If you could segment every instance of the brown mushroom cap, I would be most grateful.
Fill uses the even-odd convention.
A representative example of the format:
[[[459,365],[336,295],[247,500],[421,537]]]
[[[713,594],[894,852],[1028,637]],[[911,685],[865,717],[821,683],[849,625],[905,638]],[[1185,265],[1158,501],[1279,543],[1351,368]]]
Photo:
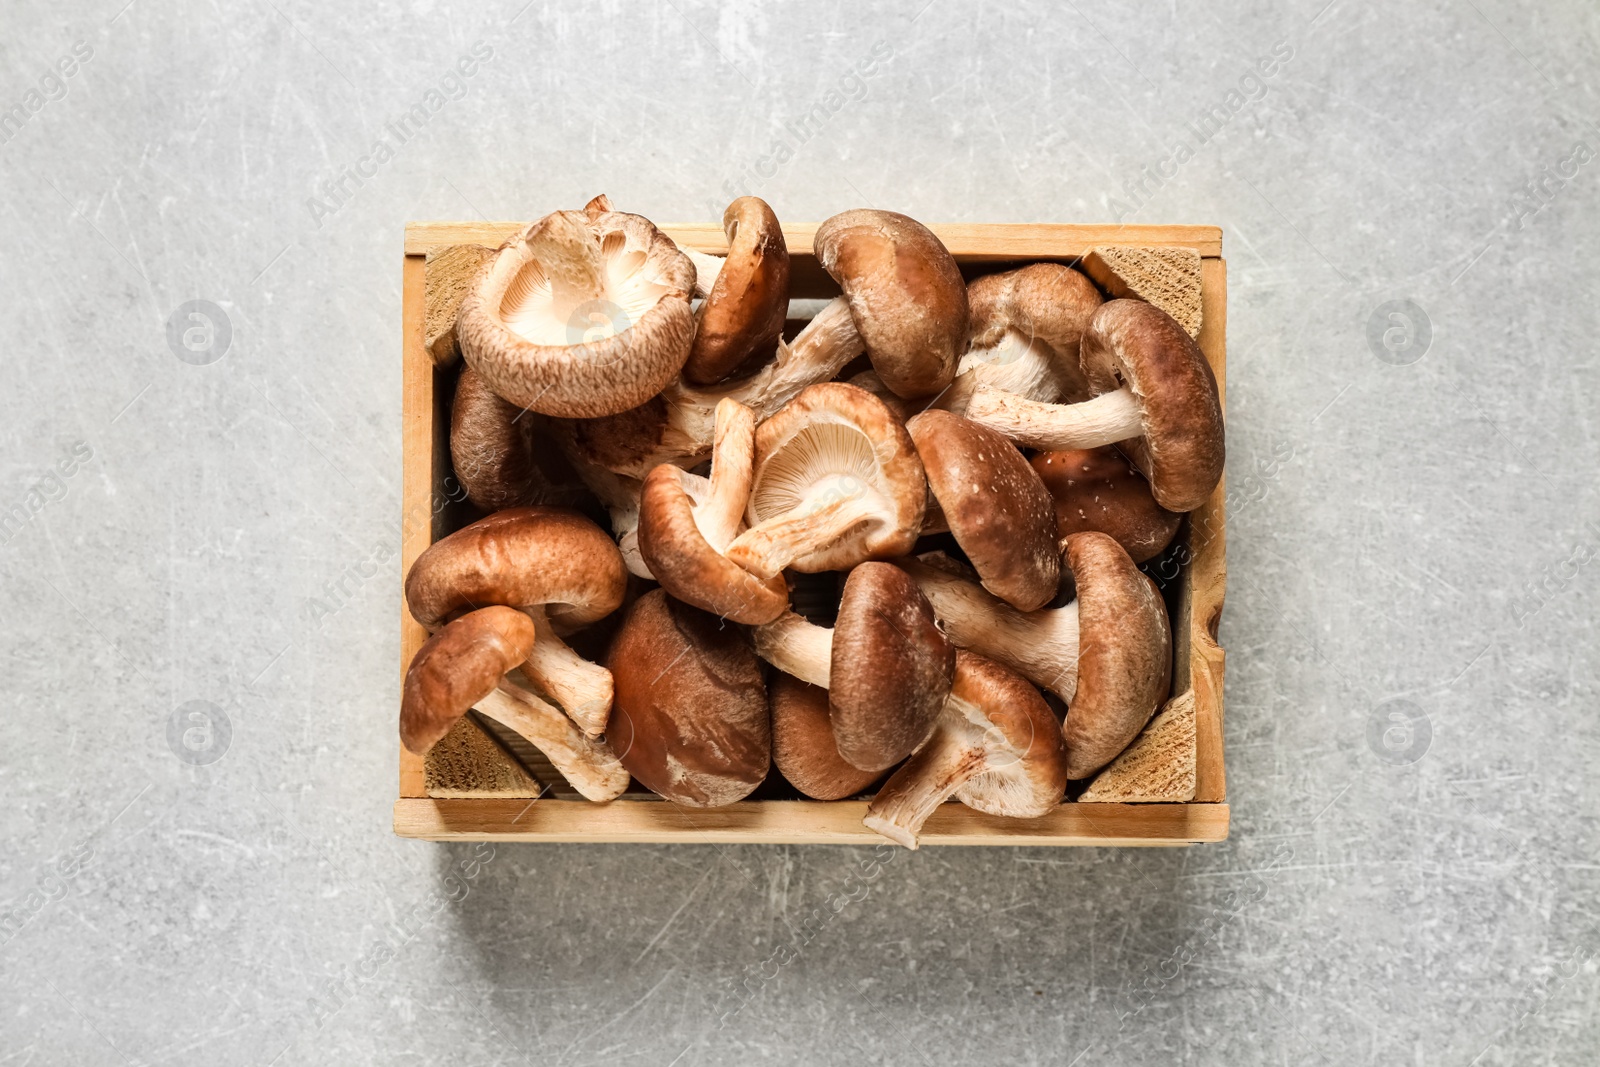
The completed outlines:
[[[1090,319],[1102,301],[1096,288],[1082,273],[1060,264],[1036,263],[1011,271],[978,277],[969,286],[971,352],[961,363],[964,372],[971,362],[990,363],[986,352],[1003,345],[1009,333],[1017,334],[1028,343],[1042,345],[1049,351],[1048,388],[1043,391],[1021,389],[1003,377],[1004,367],[985,366],[982,373],[991,384],[1044,401],[1079,400],[1088,397],[1088,385],[1079,366],[1080,342]]]
[[[746,516],[752,527],[729,544],[728,557],[755,574],[769,576],[787,567],[806,572],[847,569],[866,559],[892,557],[909,551],[921,529],[926,505],[926,478],[906,428],[879,399],[861,389],[838,382],[808,386],[791,403],[761,424],[755,434],[755,472]]]
[[[534,459],[532,416],[495,394],[479,374],[465,366],[459,377],[452,405],[449,440],[453,469],[474,505],[489,511],[531,504],[548,492],[549,484]]]
[[[949,385],[968,342],[968,291],[953,257],[933,233],[908,216],[886,211],[855,209],[832,216],[818,227],[813,248],[819,262],[840,285],[873,365],[888,388],[901,397],[913,398],[935,394]]]
[[[747,195],[734,200],[724,212],[723,223],[729,242],[729,253],[698,312],[695,337],[682,375],[693,384],[709,385],[729,376],[751,361],[773,355],[782,332],[788,304],[789,257],[781,227],[771,208],[761,199]]]
[[[955,649],[938,626],[932,607],[909,575],[891,564],[868,562],[855,567],[847,577],[832,640],[829,679],[832,723],[840,754],[848,763],[863,770],[881,771],[907,757],[929,736],[948,695],[955,666]]]
[[[727,558],[709,543],[696,522],[693,508],[700,502],[691,494],[700,480],[674,466],[663,463],[645,479],[641,498],[638,543],[641,557],[661,586],[678,599],[735,622],[755,625],[770,622],[788,606],[787,588],[781,574],[763,581]]]
[[[856,795],[868,788],[882,774],[881,770],[864,771],[849,764],[840,753],[830,720],[828,691],[777,671],[770,684],[773,760],[785,779],[804,795],[819,800],[836,800]]]
[[[606,738],[632,776],[659,795],[688,807],[718,807],[744,798],[765,779],[770,765],[771,726],[760,666],[743,632],[700,610],[673,600],[658,588],[634,602],[614,640],[607,662],[615,679],[615,700]]]
[[[1172,665],[1171,635],[1165,606],[1153,582],[1137,569],[1125,551],[1106,533],[1089,532],[1071,535],[1063,540],[1064,561],[1076,582],[1079,642],[1076,688],[1063,726],[1068,755],[1068,774],[1073,779],[1086,778],[1106,765],[1130,744],[1168,695]]]
[[[415,619],[429,630],[436,630],[456,613],[491,604],[527,608],[549,605],[548,616],[571,626],[585,625],[609,614],[622,604],[627,578],[619,550],[604,531],[580,513],[552,507],[529,507],[502,510],[447,536],[426,549],[414,563],[406,581],[406,600]]]
[[[493,691],[505,674],[528,657],[537,639],[534,623],[526,614],[508,607],[493,606],[463,614],[425,642],[413,659],[404,680],[399,733],[406,749],[424,755],[472,706]]]
[[[1038,691],[1012,671],[972,653],[958,651],[953,687],[933,736],[891,776],[869,806],[864,824],[903,846],[917,848],[919,830],[941,803],[952,796],[975,810],[1008,817],[1038,817],[1049,813],[1061,800],[1068,780],[1065,751],[1058,723]]]
[[[1110,535],[1126,550],[1134,563],[1142,563],[1160,554],[1175,537],[1183,516],[1158,505],[1148,483],[1115,447],[1107,446],[1092,449],[1040,452],[1030,462],[1053,499],[1057,535],[1062,538],[1079,532],[1097,531]]]
[[[611,415],[640,405],[674,381],[688,357],[695,329],[689,299],[695,280],[695,268],[673,243],[643,216],[606,210],[610,205],[599,197],[583,212],[557,211],[533,223],[503,244],[464,297],[457,319],[457,341],[467,361],[501,397],[521,407],[556,416],[578,418]]]
[[[660,465],[644,480],[639,503],[638,546],[641,558],[657,581],[671,594],[684,601],[737,622],[757,625],[773,621],[788,605],[787,589],[781,574],[763,581],[732,562],[723,553],[742,527],[752,479],[755,414],[733,399],[723,399],[718,405],[712,470],[706,479],[669,464]]]
[[[1134,299],[1116,299],[1103,304],[1091,319],[1082,343],[1080,361],[1092,391],[1097,395],[1128,387],[1139,401],[1143,435],[1118,444],[1137,468],[1148,477],[1156,500],[1170,511],[1185,512],[1199,508],[1221,479],[1225,456],[1224,431],[1219,396],[1214,374],[1194,339],[1169,315],[1150,304]]]
[[[1048,603],[1056,594],[1060,580],[1060,558],[1053,526],[1051,497],[1034,469],[1011,442],[1000,434],[947,411],[935,409],[914,416],[906,425],[925,468],[929,489],[937,501],[946,525],[977,571],[984,587],[1020,610],[1031,611]]]

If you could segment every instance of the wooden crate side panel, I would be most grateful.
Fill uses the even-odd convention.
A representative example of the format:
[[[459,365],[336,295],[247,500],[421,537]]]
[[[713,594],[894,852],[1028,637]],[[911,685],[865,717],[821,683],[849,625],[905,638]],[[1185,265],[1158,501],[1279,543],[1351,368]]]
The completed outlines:
[[[1179,246],[1196,249],[1201,256],[1221,256],[1221,229],[1213,226],[1025,224],[975,224],[954,223],[929,226],[955,256],[974,262],[1083,256],[1095,245]],[[495,248],[527,224],[520,222],[408,222],[405,237],[405,253],[419,256],[434,248],[458,244],[480,244]],[[659,228],[680,245],[708,253],[726,253],[728,246],[723,229],[718,224],[664,224]],[[818,223],[791,223],[782,227],[791,254],[811,252]]]
[[[1202,507],[1190,516],[1188,536],[1192,557],[1184,593],[1188,608],[1183,622],[1190,651],[1185,658],[1195,696],[1197,773],[1195,801],[1221,803],[1226,795],[1223,743],[1223,686],[1225,655],[1216,638],[1226,593],[1225,479]],[[1203,320],[1199,343],[1213,368],[1226,414],[1226,264],[1221,258],[1202,261]]]
[[[440,469],[441,436],[435,433],[439,413],[434,389],[435,369],[423,343],[424,291],[424,257],[409,254],[404,258],[402,286],[403,336],[401,577],[408,573],[416,558],[435,540],[435,472]],[[525,769],[516,764],[497,742],[483,734],[478,724],[465,720],[458,729],[480,735],[458,750],[450,766],[432,767],[434,780],[451,782],[453,791],[469,790],[476,779],[487,793],[499,792],[505,782],[528,777]],[[429,767],[425,761],[398,744],[401,798],[426,797]],[[413,617],[401,596],[400,667],[402,682],[409,664],[429,635]],[[473,774],[463,752],[485,762],[481,772]]]
[[[861,825],[867,801],[752,801],[712,810],[687,809],[664,801],[617,801],[606,804],[566,801],[401,799],[394,808],[395,832],[401,836],[438,840],[517,840],[553,842],[884,844],[886,839]],[[1225,840],[1229,814],[1225,805],[1171,804],[1125,804],[1065,805],[1040,819],[1007,819],[984,815],[953,802],[933,813],[920,836],[923,845],[1088,845],[1111,846],[1176,845]]]

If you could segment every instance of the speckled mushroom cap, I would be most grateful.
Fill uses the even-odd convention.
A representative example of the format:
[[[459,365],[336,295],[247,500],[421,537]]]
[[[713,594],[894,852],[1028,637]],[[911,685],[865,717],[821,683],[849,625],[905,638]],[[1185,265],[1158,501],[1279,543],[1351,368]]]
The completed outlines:
[[[849,764],[840,753],[830,720],[828,690],[802,681],[780,671],[774,674],[769,686],[773,737],[773,760],[785,779],[804,795],[819,800],[835,800],[859,794],[870,786],[883,772],[876,770],[863,771]]]
[[[735,622],[754,625],[771,622],[788,607],[788,592],[782,574],[763,580],[735,564],[708,542],[695,519],[696,494],[704,491],[705,481],[668,463],[656,467],[644,481],[641,495],[638,540],[640,554],[655,579],[674,597]]]
[[[761,575],[760,558],[774,554],[767,542],[791,532],[772,525],[793,517],[830,510],[860,516],[840,535],[782,562],[782,566],[809,573],[847,569],[864,560],[908,553],[920,531],[926,507],[926,477],[907,429],[876,396],[841,382],[808,386],[788,405],[760,424],[755,435],[755,470],[746,518],[752,526],[729,546],[728,557]],[[790,525],[804,525],[798,517]]]
[[[999,346],[1009,331],[1045,346],[1053,356],[1051,370],[1059,396],[1038,399],[1074,401],[1088,398],[1088,385],[1079,365],[1080,343],[1088,322],[1103,300],[1092,283],[1079,271],[1056,263],[1036,263],[1011,271],[978,277],[968,286],[971,346],[978,351]],[[1005,382],[994,382],[1004,388]]]
[[[874,368],[891,391],[904,398],[933,395],[949,385],[968,342],[967,288],[952,256],[931,230],[902,213],[857,208],[833,216],[819,226],[812,245],[819,263],[840,285]]]
[[[788,305],[789,257],[781,226],[771,208],[759,198],[747,196],[734,200],[724,212],[723,224],[729,243],[729,253],[696,316],[696,334],[682,375],[693,384],[710,385],[735,373],[751,361],[773,355],[782,332]]]
[[[1155,500],[1148,483],[1115,447],[1107,446],[1092,449],[1040,452],[1030,462],[1053,499],[1056,531],[1059,538],[1082,532],[1097,531],[1110,535],[1126,550],[1134,563],[1142,563],[1160,554],[1171,542],[1182,522],[1182,515],[1162,508]]]
[[[832,638],[829,680],[831,719],[840,754],[851,766],[879,772],[910,755],[930,734],[949,693],[955,662],[955,649],[938,625],[932,607],[913,579],[893,564],[869,562],[855,567],[847,577]]]
[[[529,225],[500,247],[463,299],[457,320],[457,340],[466,359],[496,393],[517,406],[571,419],[611,415],[639,406],[674,381],[689,355],[695,328],[689,300],[695,281],[695,268],[668,237],[642,216],[612,211],[602,196],[581,212],[557,211]]]
[[[1017,448],[1001,434],[944,410],[933,409],[914,416],[906,425],[925,468],[928,484],[949,529],[976,570],[984,587],[1020,610],[1031,611],[1048,603],[1056,594],[1060,579],[1060,557],[1054,529],[1052,500],[1042,481]]]
[[[1153,582],[1137,569],[1125,551],[1107,534],[1090,532],[1071,535],[1063,540],[1064,561],[1076,583],[1079,638],[1077,685],[1063,726],[1068,755],[1068,775],[1074,779],[1087,778],[1113,760],[1134,739],[1169,693],[1172,663],[1171,633],[1164,603]]]
[[[412,614],[427,630],[436,630],[458,612],[494,604],[520,608],[548,605],[548,616],[560,623],[576,626],[595,621],[615,611],[622,603],[627,577],[621,554],[609,536],[593,522],[577,512],[551,507],[526,507],[499,511],[436,542],[417,558],[406,580],[405,594]]]
[[[1194,339],[1170,316],[1147,302],[1119,298],[1103,304],[1092,317],[1083,338],[1080,360],[1091,389],[1097,395],[1114,391],[1126,384],[1140,405],[1143,435],[1118,444],[1139,470],[1149,478],[1156,501],[1171,511],[1188,512],[1202,505],[1221,478],[1225,457],[1224,432],[1218,389],[1213,372]]]
[[[536,641],[535,623],[525,614],[509,607],[492,606],[462,615],[426,641],[413,659],[404,680],[400,720],[400,738],[407,749],[420,755],[431,749],[472,706],[493,691],[503,676],[528,657]]]
[[[715,807],[741,800],[765,779],[770,765],[771,731],[767,699],[760,666],[743,630],[671,598],[658,588],[634,602],[614,640],[606,663],[615,678],[615,699],[606,737],[626,768],[642,784],[671,801],[691,807]]]

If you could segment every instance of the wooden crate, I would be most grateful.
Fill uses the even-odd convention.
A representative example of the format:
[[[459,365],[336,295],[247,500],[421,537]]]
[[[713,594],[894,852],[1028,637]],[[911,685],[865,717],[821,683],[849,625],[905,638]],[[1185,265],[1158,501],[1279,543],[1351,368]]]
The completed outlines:
[[[715,810],[690,810],[640,791],[599,806],[576,797],[532,752],[469,716],[458,730],[448,757],[437,749],[425,760],[400,748],[400,795],[394,810],[394,829],[399,836],[437,840],[875,844],[885,840],[861,825],[866,800],[752,799]],[[1192,705],[1196,750],[1193,800],[1182,803],[1064,803],[1048,816],[1024,820],[988,816],[951,801],[931,817],[919,837],[923,845],[1054,845],[1169,846],[1225,840],[1228,830],[1222,731],[1223,652],[1215,640],[1225,592],[1223,484],[1180,530],[1175,589],[1169,596],[1174,634],[1173,704]],[[450,472],[445,401],[455,370],[436,370],[423,346],[424,257],[429,250],[456,244],[497,246],[524,224],[435,222],[407,225],[403,268],[404,376],[403,419],[404,491],[402,575],[427,546],[454,528],[450,510],[435,508]],[[1225,391],[1226,268],[1221,255],[1221,230],[1215,227],[950,224],[932,227],[970,276],[1040,259],[1074,263],[1095,246],[1176,246],[1194,249],[1200,254],[1203,315],[1199,343]],[[839,292],[810,252],[816,224],[784,227],[792,262],[792,297],[829,298]],[[662,226],[679,245],[718,255],[728,250],[722,228],[714,223]],[[400,653],[402,674],[427,635],[402,600]]]

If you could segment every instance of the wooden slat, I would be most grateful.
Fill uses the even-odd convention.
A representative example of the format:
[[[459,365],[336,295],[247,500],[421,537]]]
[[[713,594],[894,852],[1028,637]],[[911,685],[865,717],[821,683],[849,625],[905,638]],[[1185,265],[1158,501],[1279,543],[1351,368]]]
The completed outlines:
[[[1192,248],[1207,258],[1221,256],[1222,230],[1212,226],[1021,224],[946,223],[929,225],[954,255],[974,263],[1037,258],[1081,257],[1094,245],[1178,246]],[[519,222],[466,222],[436,221],[407,223],[405,239],[405,254],[422,255],[434,248],[458,244],[478,244],[495,247],[526,224]],[[721,225],[712,223],[665,224],[659,228],[680,245],[708,253],[726,253],[728,245]],[[785,224],[782,229],[791,254],[811,250],[818,222]]]
[[[435,469],[443,464],[442,439],[435,439],[436,407],[434,365],[424,346],[425,265],[422,257],[406,256],[403,265],[403,343],[401,577],[408,573],[414,560],[433,542]],[[501,790],[505,782],[527,777],[526,771],[476,724],[465,720],[459,729],[478,735],[462,752],[471,752],[486,763],[481,777],[487,789]],[[400,796],[418,798],[427,796],[427,769],[424,760],[399,745]],[[425,629],[412,617],[402,595],[401,602],[401,681],[411,661],[428,636]],[[472,780],[470,769],[458,757],[444,779],[460,784]]]
[[[403,580],[418,555],[432,543],[427,529],[415,531],[419,516],[430,516],[433,443],[433,365],[423,344],[424,290],[424,259],[407,256],[403,268],[403,341],[401,574]],[[400,746],[400,797],[425,797],[424,760]],[[427,635],[423,627],[413,618],[402,595],[401,600],[401,679]]]
[[[1203,506],[1190,516],[1188,533],[1192,554],[1186,585],[1190,683],[1195,693],[1197,771],[1195,801],[1222,802],[1226,795],[1223,743],[1223,687],[1225,655],[1216,638],[1226,592],[1225,537],[1225,506],[1226,484],[1224,479]],[[1202,328],[1198,343],[1213,368],[1226,413],[1226,263],[1219,258],[1202,261]]]
[[[861,825],[867,801],[778,801],[744,802],[714,810],[692,810],[661,801],[616,801],[606,804],[566,801],[400,799],[394,807],[394,828],[398,836],[439,840],[491,840],[552,842],[880,844],[886,840]],[[1065,804],[1047,817],[1026,820],[992,817],[953,803],[941,806],[919,835],[922,845],[1037,845],[1169,846],[1226,840],[1229,814],[1225,804]]]

